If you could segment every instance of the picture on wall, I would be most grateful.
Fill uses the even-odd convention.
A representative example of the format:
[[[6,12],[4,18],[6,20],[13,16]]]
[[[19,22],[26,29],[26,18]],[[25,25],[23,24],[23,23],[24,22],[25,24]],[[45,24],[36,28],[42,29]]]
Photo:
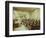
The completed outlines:
[[[24,2],[10,1],[6,1],[5,4],[5,20],[6,18],[5,23],[5,36],[8,37],[21,36],[35,35],[44,35],[45,33],[45,4],[44,3],[40,3],[30,2]]]

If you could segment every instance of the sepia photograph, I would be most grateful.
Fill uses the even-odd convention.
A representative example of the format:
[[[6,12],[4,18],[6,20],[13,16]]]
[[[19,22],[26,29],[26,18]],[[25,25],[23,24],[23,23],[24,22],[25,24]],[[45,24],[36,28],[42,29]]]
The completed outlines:
[[[24,7],[13,7],[13,31],[18,31],[22,30],[20,31],[25,30],[40,30],[40,8],[33,8],[29,7],[31,8],[26,7],[28,8]]]

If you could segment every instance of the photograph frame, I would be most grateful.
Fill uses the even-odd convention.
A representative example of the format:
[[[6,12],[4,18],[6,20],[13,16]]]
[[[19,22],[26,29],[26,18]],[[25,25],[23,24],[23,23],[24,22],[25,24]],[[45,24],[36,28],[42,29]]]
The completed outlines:
[[[33,2],[26,2],[14,1],[5,1],[5,36],[8,37],[14,37],[18,36],[16,37],[21,36],[27,36],[38,35],[44,35],[45,33],[45,3],[41,3]],[[9,4],[12,3],[17,3],[28,4],[32,4],[36,5],[34,4],[39,5],[43,5],[43,26],[44,24],[43,29],[43,33],[31,34],[27,34],[15,35],[9,35]]]

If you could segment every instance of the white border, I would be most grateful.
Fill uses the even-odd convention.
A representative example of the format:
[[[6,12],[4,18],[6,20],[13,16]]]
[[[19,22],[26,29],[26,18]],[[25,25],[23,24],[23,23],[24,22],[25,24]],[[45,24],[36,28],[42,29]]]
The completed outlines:
[[[9,6],[9,29],[10,27],[9,31],[10,35],[15,35],[26,34],[34,34],[39,33],[43,33],[43,5],[39,5],[29,4],[21,4],[17,3],[13,4],[15,3],[10,3]],[[13,7],[34,7],[32,8],[36,7],[34,8],[40,8],[40,22],[41,20],[40,24],[41,22],[40,26],[40,30],[34,30],[22,31],[15,31],[11,30],[13,29],[12,25],[13,27],[13,16],[12,18],[13,14],[12,16],[13,10],[12,11]]]

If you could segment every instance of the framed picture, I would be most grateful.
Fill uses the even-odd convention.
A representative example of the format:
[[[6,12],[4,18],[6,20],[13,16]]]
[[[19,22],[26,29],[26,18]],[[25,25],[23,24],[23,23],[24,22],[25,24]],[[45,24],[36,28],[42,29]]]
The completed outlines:
[[[45,4],[43,3],[29,2],[25,2],[11,1],[6,1],[5,4],[5,36],[8,37],[22,36],[36,35],[44,35],[45,33]]]

